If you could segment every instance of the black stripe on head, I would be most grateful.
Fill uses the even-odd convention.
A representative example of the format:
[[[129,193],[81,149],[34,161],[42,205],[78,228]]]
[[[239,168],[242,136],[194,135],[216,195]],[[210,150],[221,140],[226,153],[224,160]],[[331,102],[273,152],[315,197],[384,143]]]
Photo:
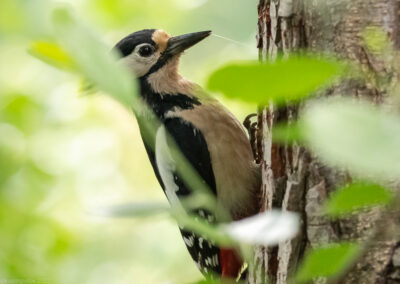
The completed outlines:
[[[131,34],[127,36],[117,43],[113,49],[117,51],[121,54],[122,57],[125,57],[131,54],[134,50],[136,46],[140,44],[147,43],[151,44],[156,47],[156,43],[152,40],[153,33],[157,30],[153,29],[143,29],[145,30],[138,31]]]

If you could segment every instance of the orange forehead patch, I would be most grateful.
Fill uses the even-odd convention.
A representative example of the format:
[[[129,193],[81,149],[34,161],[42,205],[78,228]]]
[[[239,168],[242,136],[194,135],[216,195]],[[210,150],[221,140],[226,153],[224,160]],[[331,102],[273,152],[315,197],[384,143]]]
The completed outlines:
[[[152,40],[156,43],[159,48],[159,51],[162,52],[166,49],[168,40],[171,36],[167,33],[162,30],[157,30],[153,33],[152,38]]]

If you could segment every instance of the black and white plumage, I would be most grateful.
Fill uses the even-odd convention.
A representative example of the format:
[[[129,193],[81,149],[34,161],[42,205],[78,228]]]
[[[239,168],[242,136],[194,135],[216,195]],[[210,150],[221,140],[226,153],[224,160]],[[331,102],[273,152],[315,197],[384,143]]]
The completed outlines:
[[[171,137],[182,153],[215,195],[219,205],[228,210],[234,221],[257,213],[259,209],[260,174],[258,166],[254,163],[250,145],[242,125],[231,113],[215,100],[209,97],[196,85],[180,76],[178,72],[179,57],[183,51],[210,35],[209,31],[172,37],[161,30],[150,29],[133,33],[120,41],[115,47],[120,53],[125,64],[134,72],[140,83],[141,97],[160,121],[154,141],[144,144],[157,178],[170,203],[179,203],[181,198],[189,196],[193,190],[186,185],[176,169],[175,159],[170,152]],[[207,275],[211,273],[220,274],[224,277],[236,277],[241,267],[241,260],[232,248],[220,248],[209,241],[183,228],[181,231],[183,239],[193,259],[201,271]],[[190,212],[210,222],[219,222],[227,220],[218,220],[219,216],[215,216],[204,208],[199,208]],[[144,131],[140,124],[141,119],[146,119],[144,114],[139,120],[139,127]]]

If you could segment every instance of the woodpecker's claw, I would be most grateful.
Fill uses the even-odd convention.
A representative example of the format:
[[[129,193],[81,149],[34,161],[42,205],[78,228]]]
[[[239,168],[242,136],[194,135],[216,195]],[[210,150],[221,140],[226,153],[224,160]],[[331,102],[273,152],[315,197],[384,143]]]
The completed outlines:
[[[249,114],[248,117],[247,115],[244,121],[243,122],[244,127],[249,131],[249,130],[251,126],[251,118],[255,117],[256,116],[258,115],[255,113],[251,113],[253,114]]]
[[[243,122],[243,124],[246,129],[248,133],[249,138],[253,154],[254,159],[258,162],[257,140],[257,127],[258,123],[256,122],[252,122],[251,119],[258,116],[256,113],[252,113],[247,116]]]

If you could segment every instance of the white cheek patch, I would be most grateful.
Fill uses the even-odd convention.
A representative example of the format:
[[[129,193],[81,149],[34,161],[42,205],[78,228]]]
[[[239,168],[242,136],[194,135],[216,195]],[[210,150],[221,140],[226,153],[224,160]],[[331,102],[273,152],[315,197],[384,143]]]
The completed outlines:
[[[155,149],[155,153],[156,163],[162,180],[165,187],[165,192],[170,203],[174,205],[179,204],[179,200],[176,193],[179,189],[178,185],[175,182],[174,175],[175,169],[176,171],[175,163],[171,155],[167,142],[167,135],[166,130],[164,126],[160,126],[157,131],[156,136]]]
[[[157,56],[155,55],[145,58],[142,57],[137,54],[133,53],[123,59],[125,64],[128,68],[134,72],[137,77],[140,77],[146,74],[150,69],[157,61]]]
[[[146,74],[150,69],[158,60],[160,56],[160,52],[156,52],[148,57],[143,57],[138,54],[138,51],[142,45],[138,45],[135,49],[131,54],[123,58],[123,61],[126,66],[135,73],[137,77],[140,77]]]

